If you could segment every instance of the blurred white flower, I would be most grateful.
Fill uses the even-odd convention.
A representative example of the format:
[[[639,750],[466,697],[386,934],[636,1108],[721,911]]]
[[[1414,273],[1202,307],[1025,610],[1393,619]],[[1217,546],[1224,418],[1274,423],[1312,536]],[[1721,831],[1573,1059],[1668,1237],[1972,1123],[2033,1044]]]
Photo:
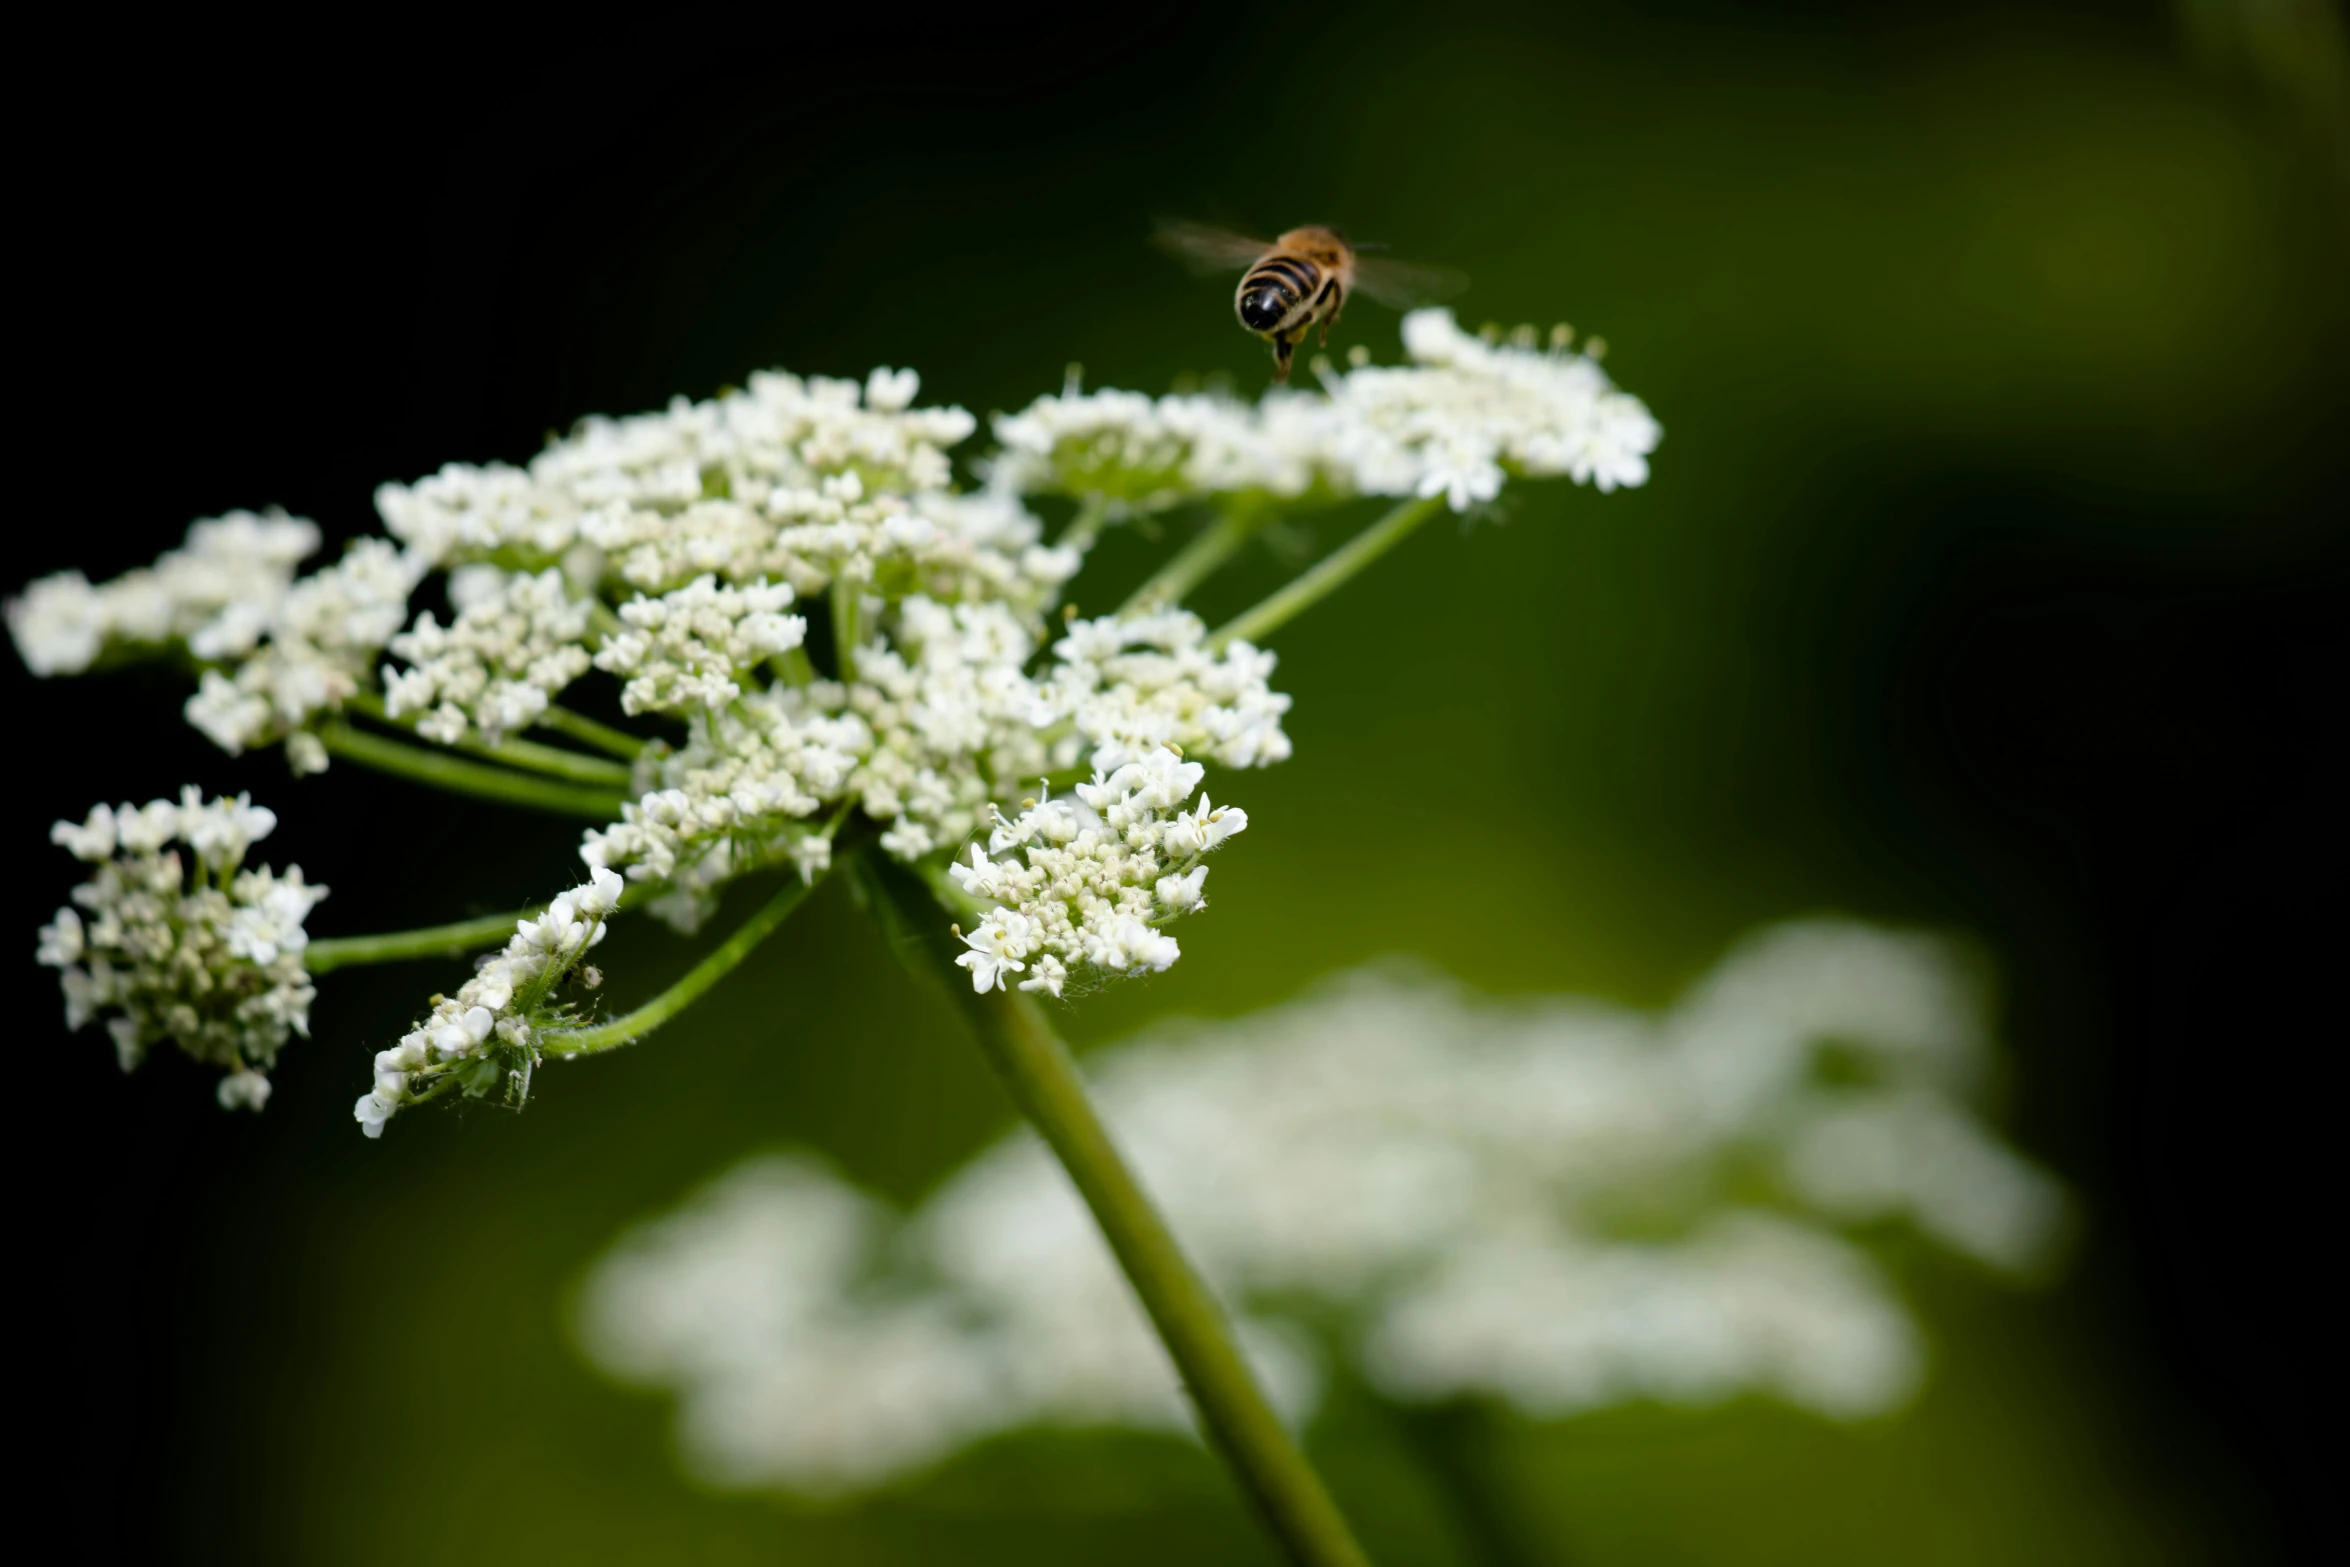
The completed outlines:
[[[1882,1267],[1847,1227],[1894,1219],[1987,1268],[2018,1275],[2048,1262],[2066,1210],[2057,1185],[1973,1117],[1961,1092],[1991,1049],[1962,969],[1938,942],[1850,923],[1819,921],[1770,929],[1738,947],[1677,1006],[1656,1018],[1575,1001],[1486,1002],[1416,970],[1372,969],[1341,977],[1300,1001],[1223,1025],[1170,1028],[1087,1062],[1105,1112],[1149,1188],[1230,1306],[1279,1403],[1303,1419],[1333,1358],[1397,1401],[1485,1396],[1547,1418],[1639,1399],[1699,1405],[1757,1392],[1837,1420],[1879,1415],[1903,1402],[1924,1370],[1922,1336]],[[1023,1132],[983,1154],[904,1220],[805,1158],[757,1158],[621,1241],[591,1271],[580,1320],[587,1352],[615,1377],[676,1393],[687,1460],[711,1481],[829,1493],[884,1484],[991,1432],[1042,1422],[1184,1428],[1174,1377],[1080,1203],[1043,1148]]]
[[[78,673],[95,661],[110,643],[158,645],[181,639],[202,659],[249,652],[259,641],[300,560],[317,549],[321,538],[315,524],[274,510],[266,514],[239,512],[193,523],[183,544],[146,567],[95,587],[78,572],[63,572],[36,581],[6,607],[8,627],[28,668],[42,676]]]

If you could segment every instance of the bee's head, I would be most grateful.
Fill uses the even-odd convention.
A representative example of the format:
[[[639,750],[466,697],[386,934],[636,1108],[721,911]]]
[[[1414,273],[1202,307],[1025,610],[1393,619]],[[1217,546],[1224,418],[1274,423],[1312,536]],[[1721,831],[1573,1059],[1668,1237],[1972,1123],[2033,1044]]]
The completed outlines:
[[[1277,327],[1286,313],[1290,303],[1289,298],[1278,288],[1267,286],[1249,290],[1240,296],[1237,307],[1240,320],[1252,331],[1265,332]]]

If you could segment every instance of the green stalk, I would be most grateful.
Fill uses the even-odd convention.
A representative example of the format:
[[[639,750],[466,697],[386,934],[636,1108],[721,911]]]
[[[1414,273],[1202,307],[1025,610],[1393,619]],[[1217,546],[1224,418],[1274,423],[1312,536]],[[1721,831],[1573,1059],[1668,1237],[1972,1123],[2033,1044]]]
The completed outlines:
[[[669,988],[633,1011],[600,1024],[576,1030],[549,1031],[541,1037],[546,1054],[556,1057],[582,1056],[627,1045],[650,1033],[689,1006],[738,965],[800,905],[817,884],[794,878],[787,881],[755,914]]]
[[[628,767],[602,758],[582,756],[578,753],[516,738],[493,743],[467,737],[450,748],[497,760],[515,768],[583,782],[627,787],[632,775]],[[377,693],[361,691],[347,699],[345,706],[404,735],[414,732],[411,725],[389,716],[382,698]]]
[[[626,789],[632,781],[632,771],[626,764],[509,736],[495,745],[475,740],[460,741],[455,749],[501,762],[514,768],[579,782]]]
[[[1121,615],[1138,614],[1177,603],[1241,549],[1269,520],[1273,512],[1262,496],[1246,495],[1235,498],[1213,524],[1193,539],[1130,596],[1117,612]]]
[[[818,677],[804,646],[796,646],[769,659],[769,664],[778,679],[793,687],[806,687]]]
[[[1091,492],[1082,499],[1072,520],[1055,542],[1057,546],[1075,548],[1082,552],[1089,550],[1097,540],[1108,518],[1109,504],[1107,498],[1098,492]]]
[[[304,967],[313,977],[343,966],[460,955],[483,944],[512,935],[518,921],[533,918],[545,908],[542,903],[507,914],[489,915],[442,925],[390,933],[312,940],[303,952]]]
[[[830,587],[829,594],[838,680],[849,681],[855,680],[855,653],[861,637],[859,589],[844,577],[836,577]]]
[[[522,907],[509,914],[494,914],[413,930],[312,940],[304,950],[305,969],[315,976],[344,966],[461,955],[491,941],[503,942],[521,921],[535,919],[548,905],[543,902]],[[618,907],[627,911],[664,892],[665,885],[630,881],[620,896]]]
[[[946,931],[948,912],[930,890],[901,867],[879,861],[869,879],[889,901],[883,916],[899,927],[911,961],[936,973],[950,991],[1004,1087],[1062,1164],[1085,1201],[1178,1369],[1210,1439],[1291,1559],[1305,1567],[1367,1567],[1367,1558],[1311,1466],[1264,1396],[1239,1349],[1222,1308],[1192,1267],[1093,1108],[1071,1055],[1033,999],[1021,992],[974,994],[952,962],[956,946]]]
[[[633,762],[643,749],[645,741],[639,737],[609,726],[557,705],[551,704],[538,720],[539,726],[559,732],[627,762]]]
[[[1403,501],[1367,529],[1211,636],[1210,648],[1220,648],[1236,639],[1259,642],[1386,553],[1444,505],[1441,495]]]
[[[607,823],[619,818],[624,797],[618,792],[543,780],[500,767],[494,767],[357,729],[338,719],[321,725],[318,734],[329,753],[375,769],[454,792]]]

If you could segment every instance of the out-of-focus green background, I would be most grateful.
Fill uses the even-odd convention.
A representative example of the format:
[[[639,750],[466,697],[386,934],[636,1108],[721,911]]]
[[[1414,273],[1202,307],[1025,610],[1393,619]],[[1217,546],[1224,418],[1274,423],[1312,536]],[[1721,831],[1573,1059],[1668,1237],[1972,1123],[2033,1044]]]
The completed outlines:
[[[15,572],[121,569],[171,542],[190,516],[276,501],[345,536],[368,527],[371,485],[455,460],[525,459],[546,427],[712,390],[766,364],[835,374],[910,363],[932,399],[1011,410],[1063,378],[1160,391],[1187,372],[1261,385],[1265,363],[1227,303],[1142,243],[1157,214],[1267,229],[1320,220],[1471,274],[1463,318],[1594,330],[1667,429],[1648,488],[1604,498],[1559,484],[1512,489],[1499,518],[1433,528],[1278,639],[1297,759],[1212,789],[1251,812],[1173,973],[1087,998],[1066,1022],[1089,1045],[1168,1012],[1232,1015],[1377,953],[1419,952],[1481,987],[1662,1003],[1753,923],[1826,908],[1968,932],[2007,977],[2010,1125],[2082,1193],[2089,1223],[2066,1283],[2020,1296],[1953,1265],[1910,1276],[1937,1370],[1912,1411],[1852,1430],[1759,1405],[1499,1427],[1492,1450],[1531,1560],[1566,1562],[2202,1562],[2286,1555],[2298,1476],[2276,1414],[2296,1377],[2292,1179],[2259,1126],[2317,1041],[2297,1024],[2315,774],[2345,484],[2350,181],[2325,9],[2283,51],[2243,45],[2228,8],[1872,9],[1261,7],[1160,24],[1081,14],[918,31],[645,21],[645,37],[383,40],[277,71],[207,51],[165,55],[18,122],[45,285],[27,296],[30,391]],[[198,1073],[163,1062],[124,1082],[97,1036],[62,1037],[46,973],[20,968],[19,1118],[56,1141],[18,1190],[39,1195],[18,1277],[47,1315],[17,1351],[58,1385],[43,1417],[94,1533],[147,1560],[1258,1562],[1270,1556],[1211,1461],[1179,1442],[1065,1435],[1008,1440],[869,1505],[827,1508],[698,1490],[671,1463],[667,1404],[599,1381],[568,1345],[567,1293],[609,1237],[750,1151],[793,1140],[909,1202],[1008,1124],[1008,1110],[941,1004],[909,983],[835,888],[697,1013],[637,1052],[548,1074],[528,1114],[415,1115],[367,1145],[348,1117],[367,1060],[452,968],[337,974],[261,1119],[221,1116]],[[42,756],[15,818],[23,947],[72,872],[40,839],[48,818],[198,780],[250,787],[286,819],[270,850],[333,884],[318,934],[413,924],[545,894],[566,880],[572,828],[207,752],[159,673],[39,687],[12,668],[10,694]],[[1473,1560],[1395,1431],[1342,1404],[1314,1448],[1381,1562]],[[684,967],[695,947],[630,927],[606,948],[623,1004]],[[1119,538],[1077,596],[1102,607],[1169,542]],[[1199,596],[1212,620],[1294,569],[1266,555]],[[1396,357],[1394,316],[1358,304],[1341,336]]]

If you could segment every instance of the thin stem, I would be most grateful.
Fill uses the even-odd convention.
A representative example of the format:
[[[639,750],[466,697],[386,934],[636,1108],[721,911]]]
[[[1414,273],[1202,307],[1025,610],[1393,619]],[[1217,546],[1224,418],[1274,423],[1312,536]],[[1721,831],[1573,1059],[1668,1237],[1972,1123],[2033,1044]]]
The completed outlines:
[[[974,994],[950,966],[954,944],[945,929],[947,913],[929,889],[902,868],[877,860],[871,878],[888,897],[896,923],[923,938],[920,950],[908,955],[942,975],[1005,1089],[1058,1158],[1087,1204],[1184,1380],[1207,1434],[1292,1560],[1308,1567],[1367,1567],[1367,1558],[1316,1474],[1269,1404],[1237,1346],[1228,1320],[1134,1176],[1090,1101],[1069,1051],[1032,998],[1018,992]]]
[[[626,787],[631,779],[630,769],[615,762],[512,737],[493,743],[470,738],[457,742],[450,748],[497,760],[519,769],[583,782]],[[346,708],[391,727],[403,735],[413,732],[411,726],[389,715],[382,696],[362,690],[346,700]]]
[[[642,751],[646,742],[639,737],[609,726],[557,705],[550,705],[537,721],[540,726],[558,732],[631,763]]]
[[[777,678],[792,687],[806,687],[818,677],[804,646],[796,646],[771,658],[769,663]]]
[[[318,735],[328,751],[356,763],[450,791],[551,812],[609,822],[619,818],[624,797],[616,792],[544,780],[363,731],[336,719],[321,726]]]
[[[456,749],[502,762],[514,768],[575,781],[625,789],[632,781],[632,771],[626,764],[509,736],[495,744],[470,740],[460,742]]]
[[[591,597],[588,601],[588,609],[591,640],[598,644],[625,629],[625,624],[613,609],[599,598]]]
[[[510,914],[494,914],[413,930],[312,940],[303,951],[305,967],[314,977],[343,966],[460,955],[485,943],[511,936],[518,922],[536,918],[548,905],[542,902],[520,907]],[[631,882],[624,888],[617,906],[629,910],[666,891],[666,884]]]
[[[836,577],[830,588],[830,604],[838,679],[849,682],[855,679],[855,653],[861,636],[859,592],[845,577]]]
[[[314,977],[344,966],[458,955],[492,940],[512,934],[518,921],[533,918],[545,905],[535,905],[506,914],[488,915],[442,925],[390,933],[312,940],[303,951],[304,968]]]
[[[797,908],[820,880],[789,879],[754,915],[668,989],[625,1015],[584,1029],[547,1032],[541,1039],[547,1054],[559,1057],[581,1056],[627,1045],[647,1035],[693,1003],[736,967]]]
[[[1109,500],[1099,492],[1091,492],[1082,499],[1072,520],[1055,542],[1057,546],[1077,548],[1080,552],[1089,550],[1098,537],[1108,519],[1110,508]]]
[[[1120,607],[1120,615],[1139,613],[1181,602],[1187,594],[1239,551],[1270,520],[1271,508],[1258,495],[1236,497],[1216,521],[1171,558]]]
[[[1386,553],[1444,505],[1441,495],[1403,501],[1360,534],[1211,636],[1210,647],[1219,648],[1235,640],[1259,642]]]

